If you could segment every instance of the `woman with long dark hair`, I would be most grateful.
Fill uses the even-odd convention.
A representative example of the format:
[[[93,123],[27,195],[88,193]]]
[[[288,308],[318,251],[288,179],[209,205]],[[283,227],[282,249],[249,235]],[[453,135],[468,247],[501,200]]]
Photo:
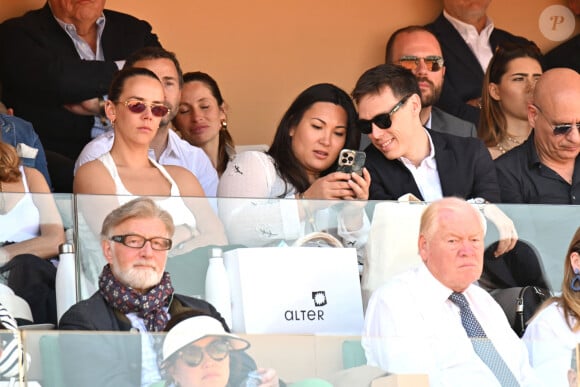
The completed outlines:
[[[363,167],[362,174],[337,172],[337,162],[341,148],[358,149],[360,135],[356,127],[357,114],[351,99],[343,90],[331,84],[315,84],[303,91],[294,101],[281,119],[272,144],[267,153],[252,151],[239,153],[229,164],[220,180],[218,191],[220,197],[245,198],[310,199],[301,201],[284,200],[242,201],[222,199],[219,204],[220,216],[225,226],[231,242],[255,246],[275,244],[281,241],[295,240],[309,232],[332,228],[332,213],[325,210],[334,204],[331,200],[367,200],[370,181],[370,174]],[[368,229],[368,220],[361,209],[361,205],[346,206],[338,210],[334,227],[338,227],[338,234],[349,246],[361,247],[364,243]]]

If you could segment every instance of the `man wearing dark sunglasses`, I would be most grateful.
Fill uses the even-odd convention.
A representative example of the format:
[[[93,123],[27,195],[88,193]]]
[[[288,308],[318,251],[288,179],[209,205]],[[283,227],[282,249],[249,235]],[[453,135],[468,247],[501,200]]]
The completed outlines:
[[[163,331],[172,315],[188,310],[202,311],[219,321],[228,333],[229,329],[221,316],[213,306],[205,301],[178,294],[174,291],[169,275],[165,270],[168,252],[171,248],[174,225],[170,215],[149,198],[137,198],[112,211],[104,220],[101,232],[101,247],[108,264],[104,267],[99,280],[99,290],[89,298],[74,305],[63,315],[59,323],[59,330],[101,331],[99,336],[63,335],[60,340],[64,363],[68,367],[64,375],[68,386],[147,386],[161,379],[158,366],[161,361],[161,342],[147,333]],[[141,332],[135,339],[125,336],[105,335],[103,331],[124,332]]]
[[[359,78],[352,94],[359,110],[358,126],[360,131],[368,135],[373,144],[365,149],[367,156],[365,165],[372,177],[369,193],[369,200],[396,200],[409,194],[418,201],[434,201],[443,197],[454,196],[479,202],[499,202],[499,189],[493,162],[488,151],[479,139],[440,133],[424,128],[421,121],[421,91],[413,72],[398,65],[386,64],[369,69]],[[499,228],[500,242],[496,251],[497,256],[513,249],[517,240],[517,233],[512,222],[495,206],[484,207],[484,214]]]
[[[499,180],[502,202],[513,203],[576,204],[580,203],[580,74],[571,69],[557,68],[545,72],[536,84],[532,103],[528,107],[528,121],[533,129],[527,141],[498,158],[495,162]]]

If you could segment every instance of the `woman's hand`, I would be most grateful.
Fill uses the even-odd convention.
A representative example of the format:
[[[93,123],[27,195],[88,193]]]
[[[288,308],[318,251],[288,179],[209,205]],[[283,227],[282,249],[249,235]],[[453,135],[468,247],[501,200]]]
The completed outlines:
[[[371,178],[369,173],[366,168],[363,168],[363,177],[353,173],[335,172],[322,177],[313,182],[311,186],[304,192],[303,198],[312,200],[319,199],[330,200],[343,199],[350,200],[354,199],[363,200],[367,200]]]

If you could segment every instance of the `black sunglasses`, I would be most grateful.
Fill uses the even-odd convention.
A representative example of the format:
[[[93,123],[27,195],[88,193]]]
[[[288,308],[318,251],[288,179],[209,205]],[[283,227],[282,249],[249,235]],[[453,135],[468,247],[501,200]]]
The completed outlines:
[[[574,126],[577,130],[580,131],[580,122],[574,123],[576,124],[571,123],[563,124],[553,125],[543,112],[537,105],[533,104],[533,105],[540,113],[544,118],[548,124],[552,127],[553,133],[556,136],[566,135],[571,131]]]
[[[109,239],[115,242],[120,243],[128,247],[138,249],[143,248],[148,240],[153,250],[161,251],[170,250],[172,246],[172,240],[167,238],[162,237],[158,237],[146,238],[143,236],[136,234],[127,234],[123,235],[115,235]]]
[[[128,100],[119,103],[123,104],[133,113],[138,114],[142,113],[149,107],[153,116],[161,118],[168,114],[170,110],[168,107],[162,104],[148,104],[142,101],[136,100]]]
[[[440,56],[433,55],[431,56],[422,57],[412,56],[405,56],[401,57],[397,63],[403,67],[413,71],[418,67],[421,60],[423,60],[428,71],[433,72],[437,72],[441,70],[444,63],[444,59]]]
[[[382,129],[387,129],[391,127],[392,123],[391,116],[399,110],[405,103],[412,94],[404,96],[389,112],[379,114],[372,118],[371,120],[359,119],[357,123],[358,128],[362,134],[370,134],[372,131],[372,124],[374,123],[378,127]]]
[[[225,340],[215,340],[203,348],[194,345],[190,345],[182,349],[179,353],[180,358],[190,367],[197,367],[202,363],[204,356],[204,352],[211,358],[216,361],[222,361],[228,356],[231,350],[229,342]]]

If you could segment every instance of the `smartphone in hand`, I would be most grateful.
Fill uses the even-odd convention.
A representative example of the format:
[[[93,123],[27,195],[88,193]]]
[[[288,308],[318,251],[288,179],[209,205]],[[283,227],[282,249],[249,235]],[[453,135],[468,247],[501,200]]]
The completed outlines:
[[[348,173],[356,173],[362,177],[362,170],[364,166],[366,158],[366,153],[362,151],[346,149],[342,149],[339,154],[338,165],[337,171]]]

